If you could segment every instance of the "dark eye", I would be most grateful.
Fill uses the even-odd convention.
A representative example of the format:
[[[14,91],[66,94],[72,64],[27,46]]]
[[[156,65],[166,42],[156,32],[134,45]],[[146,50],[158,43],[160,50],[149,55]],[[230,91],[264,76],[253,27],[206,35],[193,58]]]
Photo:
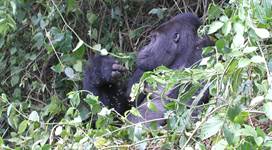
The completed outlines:
[[[175,43],[178,43],[180,38],[180,37],[179,33],[175,33],[174,36],[173,40],[174,40]]]

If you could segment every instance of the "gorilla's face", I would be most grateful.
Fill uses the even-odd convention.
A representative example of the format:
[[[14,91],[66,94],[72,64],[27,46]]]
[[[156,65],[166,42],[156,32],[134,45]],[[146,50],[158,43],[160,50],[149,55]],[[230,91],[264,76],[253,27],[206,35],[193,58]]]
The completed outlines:
[[[193,52],[195,44],[197,40],[197,36],[196,32],[200,24],[199,18],[190,13],[186,13],[184,14],[180,14],[174,17],[160,26],[150,34],[151,38],[150,43],[141,49],[138,54],[137,61],[137,67],[145,71],[154,69],[159,66],[163,65],[169,67],[175,63],[176,58],[184,59],[182,63],[186,62],[188,56]],[[175,64],[181,66],[184,64]]]
[[[163,32],[159,30],[154,31],[156,32],[151,33],[151,39],[150,43],[141,49],[138,54],[137,59],[137,67],[142,69],[146,71],[155,69],[156,67],[164,65],[165,66],[170,66],[173,62],[179,50],[178,41],[179,43],[180,34],[173,30],[171,30],[167,32]]]

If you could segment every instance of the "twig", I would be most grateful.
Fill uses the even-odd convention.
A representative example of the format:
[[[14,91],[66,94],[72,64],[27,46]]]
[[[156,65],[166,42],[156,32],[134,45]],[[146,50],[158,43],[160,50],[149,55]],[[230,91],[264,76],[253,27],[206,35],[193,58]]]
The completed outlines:
[[[175,0],[173,0],[176,6],[181,13],[182,13],[182,11],[178,5],[177,1]]]
[[[59,56],[58,55],[56,50],[51,39],[50,33],[48,32],[46,28],[45,29],[46,37],[47,37],[52,48],[58,60],[62,67],[64,67],[64,66]]]

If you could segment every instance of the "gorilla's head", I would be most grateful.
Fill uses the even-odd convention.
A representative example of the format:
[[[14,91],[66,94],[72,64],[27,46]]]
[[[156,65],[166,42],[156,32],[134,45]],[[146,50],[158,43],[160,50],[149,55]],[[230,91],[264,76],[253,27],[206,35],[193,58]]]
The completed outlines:
[[[163,24],[153,31],[150,34],[151,39],[149,44],[143,47],[139,52],[137,58],[137,67],[143,70],[152,70],[159,66],[163,65],[169,67],[175,62],[176,58],[181,58],[183,54],[185,56],[190,53],[194,50],[194,46],[197,40],[197,30],[201,23],[199,18],[190,13],[185,13],[183,14],[179,14],[174,17],[170,20]]]

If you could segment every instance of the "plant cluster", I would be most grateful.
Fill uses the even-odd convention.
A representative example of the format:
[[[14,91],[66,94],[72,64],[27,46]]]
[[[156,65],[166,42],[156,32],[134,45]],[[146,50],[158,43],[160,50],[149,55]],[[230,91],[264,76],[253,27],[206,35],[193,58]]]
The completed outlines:
[[[139,1],[131,0],[67,0],[63,1],[45,0],[32,1],[18,0],[0,0],[0,7],[0,95],[0,149],[117,149],[202,149],[272,149],[272,143],[272,42],[271,38],[272,20],[272,0],[230,0],[229,2],[213,1],[208,5],[208,0],[189,1],[171,0],[143,0]],[[177,99],[173,99],[165,106],[168,110],[166,114],[167,124],[163,127],[157,127],[154,123],[148,128],[139,124],[133,124],[128,121],[125,116],[121,116],[113,110],[100,106],[99,97],[81,89],[82,73],[87,55],[111,55],[117,58],[128,68],[133,68],[135,53],[140,47],[144,45],[149,31],[166,18],[182,11],[192,11],[202,15],[204,24],[198,32],[203,35],[208,34],[215,40],[215,46],[203,49],[203,60],[198,65],[182,70],[171,70],[162,66],[153,71],[146,72],[141,79],[140,83],[134,85],[131,95],[136,96],[143,88],[143,83],[147,83],[152,87],[150,93],[165,97],[165,93],[177,85],[181,86],[180,93]],[[209,90],[211,97],[209,103],[201,106],[195,105],[202,96],[205,90]],[[156,112],[156,108],[151,98],[147,100],[149,109]],[[194,97],[193,106],[188,110],[185,102]],[[165,90],[159,93],[153,93],[161,85],[165,85]],[[140,113],[135,107],[129,111],[136,116]],[[89,110],[80,107],[84,101]],[[197,119],[190,118],[198,110]],[[94,121],[96,128],[92,128]]]

